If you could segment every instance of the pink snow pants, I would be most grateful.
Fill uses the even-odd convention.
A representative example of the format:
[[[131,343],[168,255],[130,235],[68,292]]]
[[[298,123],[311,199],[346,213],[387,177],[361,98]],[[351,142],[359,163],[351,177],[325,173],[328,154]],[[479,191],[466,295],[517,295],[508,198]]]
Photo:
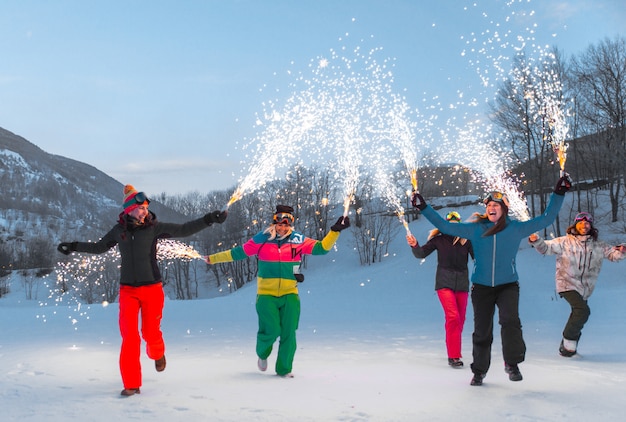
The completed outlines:
[[[448,358],[462,358],[462,333],[466,316],[466,311],[468,299],[468,292],[460,291],[454,291],[447,288],[437,290],[437,294],[444,311],[445,321],[446,345]]]
[[[164,294],[161,282],[151,285],[136,287],[121,285],[119,296],[119,324],[122,340],[119,363],[124,388],[139,388],[142,384],[142,379],[140,358],[141,350],[141,340],[139,330],[139,315],[141,315],[141,335],[146,343],[146,351],[149,358],[155,360],[159,359],[164,355],[165,347],[160,326],[164,301]]]

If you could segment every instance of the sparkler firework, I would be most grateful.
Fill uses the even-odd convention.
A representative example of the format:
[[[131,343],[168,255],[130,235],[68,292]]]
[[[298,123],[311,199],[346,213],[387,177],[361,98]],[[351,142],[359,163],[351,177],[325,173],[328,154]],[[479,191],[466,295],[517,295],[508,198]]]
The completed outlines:
[[[464,8],[470,18],[487,25],[486,29],[463,36],[464,47],[463,54],[479,75],[481,92],[470,95],[459,89],[457,102],[446,107],[451,111],[467,105],[467,111],[460,130],[454,120],[448,120],[448,128],[438,129],[434,140],[433,129],[438,116],[425,117],[411,111],[404,98],[392,90],[394,59],[376,60],[383,48],[364,48],[362,39],[358,41],[347,34],[340,39],[342,46],[310,61],[307,72],[289,70],[288,96],[285,101],[277,100],[263,102],[264,111],[257,117],[258,134],[243,148],[252,152],[247,155],[250,165],[225,208],[275,178],[277,171],[296,164],[320,164],[334,169],[334,176],[342,185],[343,215],[347,216],[360,182],[375,175],[377,192],[394,210],[407,230],[399,194],[385,180],[395,177],[398,163],[402,162],[415,192],[419,190],[417,177],[418,163],[417,153],[453,137],[446,131],[453,130],[462,132],[453,142],[447,142],[448,151],[433,155],[433,164],[459,163],[470,171],[475,180],[486,192],[496,190],[506,193],[511,203],[510,211],[519,219],[526,221],[529,217],[525,196],[519,190],[519,179],[508,170],[513,162],[510,152],[495,147],[490,128],[477,123],[469,112],[483,102],[477,96],[492,93],[498,83],[507,78],[507,62],[527,48],[538,48],[535,43],[536,28],[524,24],[522,33],[518,34],[507,28],[509,23],[525,21],[535,13],[524,9],[523,1],[507,1],[500,10],[501,16],[487,16],[475,3]],[[559,102],[549,100],[558,98],[545,93],[558,86],[556,77],[539,87],[543,91],[530,93],[536,104],[541,99],[543,113],[549,116],[550,142],[563,171],[566,158],[565,136],[567,132]],[[426,108],[444,110],[444,106],[437,104]]]
[[[568,134],[568,127],[565,119],[566,115],[562,108],[561,102],[553,94],[544,98],[545,105],[544,108],[545,112],[544,119],[547,120],[548,126],[544,138],[549,144],[556,155],[560,168],[560,177],[564,175],[565,164],[567,157],[567,151],[568,145],[565,141]],[[560,93],[560,82],[558,85]]]
[[[342,182],[343,215],[347,216],[359,182],[376,171],[374,167],[389,166],[389,170],[400,158],[404,161],[408,171],[416,167],[415,137],[414,132],[415,124],[410,117],[409,107],[401,96],[394,93],[391,84],[394,79],[390,69],[394,64],[388,57],[379,62],[375,57],[381,53],[382,48],[373,48],[366,51],[358,41],[350,47],[353,40],[347,35],[340,40],[344,44],[339,50],[331,49],[328,55],[315,58],[309,65],[310,73],[288,72],[294,79],[289,85],[290,96],[282,107],[278,100],[264,103],[265,109],[261,117],[257,117],[257,124],[262,130],[246,145],[246,149],[255,148],[255,153],[250,156],[251,164],[226,207],[230,206],[244,195],[261,187],[275,177],[277,171],[298,163],[328,166],[333,169],[335,179]]]
[[[49,299],[53,299],[58,303],[62,302],[64,297],[81,297],[91,303],[100,301],[104,303],[109,299],[116,296],[119,282],[117,278],[121,258],[118,249],[114,248],[103,254],[75,254],[71,260],[58,263],[56,267],[56,288],[51,289]],[[178,259],[182,260],[205,259],[193,247],[179,241],[168,239],[159,239],[157,249],[157,260],[165,262],[170,262]]]

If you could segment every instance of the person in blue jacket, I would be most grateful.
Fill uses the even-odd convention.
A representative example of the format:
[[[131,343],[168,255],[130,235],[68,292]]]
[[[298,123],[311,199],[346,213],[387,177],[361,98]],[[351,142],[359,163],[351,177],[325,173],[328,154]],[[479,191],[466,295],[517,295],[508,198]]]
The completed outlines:
[[[486,212],[482,214],[476,213],[472,221],[465,223],[452,223],[445,220],[432,207],[427,205],[423,197],[415,191],[411,203],[437,228],[443,233],[468,239],[473,246],[475,258],[474,268],[471,278],[472,285],[471,296],[474,315],[474,331],[472,335],[473,352],[473,362],[471,366],[473,376],[470,385],[481,386],[491,364],[491,349],[493,341],[493,319],[497,305],[501,330],[502,352],[505,364],[504,368],[511,381],[521,381],[522,377],[518,364],[524,361],[526,349],[522,334],[522,328],[519,316],[519,279],[516,267],[516,256],[521,240],[552,223],[556,218],[564,200],[564,195],[572,185],[568,176],[564,175],[558,181],[545,212],[541,215],[527,221],[520,221],[512,219],[508,216],[509,204],[507,196],[500,192],[492,192],[485,198]]]

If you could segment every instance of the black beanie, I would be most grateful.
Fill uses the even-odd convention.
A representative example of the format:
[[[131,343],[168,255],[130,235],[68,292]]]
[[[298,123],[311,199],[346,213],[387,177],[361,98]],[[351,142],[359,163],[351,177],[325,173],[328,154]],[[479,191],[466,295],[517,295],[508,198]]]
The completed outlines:
[[[276,213],[286,213],[293,214],[294,210],[291,206],[285,205],[277,205],[276,208]]]

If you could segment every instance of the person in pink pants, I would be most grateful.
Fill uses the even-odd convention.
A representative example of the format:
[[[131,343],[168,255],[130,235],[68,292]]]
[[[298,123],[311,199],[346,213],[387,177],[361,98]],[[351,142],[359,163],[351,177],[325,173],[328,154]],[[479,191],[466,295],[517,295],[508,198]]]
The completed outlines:
[[[468,256],[474,258],[472,246],[469,240],[440,233],[438,229],[433,229],[430,233],[426,244],[420,246],[415,237],[411,234],[407,235],[407,242],[411,248],[413,255],[420,260],[427,257],[436,250],[438,254],[438,261],[435,284],[435,289],[444,311],[445,321],[446,345],[449,365],[454,368],[463,368],[462,355],[462,334],[465,321],[469,287]],[[446,220],[452,222],[460,222],[461,218],[458,212],[452,211],[446,215]]]

